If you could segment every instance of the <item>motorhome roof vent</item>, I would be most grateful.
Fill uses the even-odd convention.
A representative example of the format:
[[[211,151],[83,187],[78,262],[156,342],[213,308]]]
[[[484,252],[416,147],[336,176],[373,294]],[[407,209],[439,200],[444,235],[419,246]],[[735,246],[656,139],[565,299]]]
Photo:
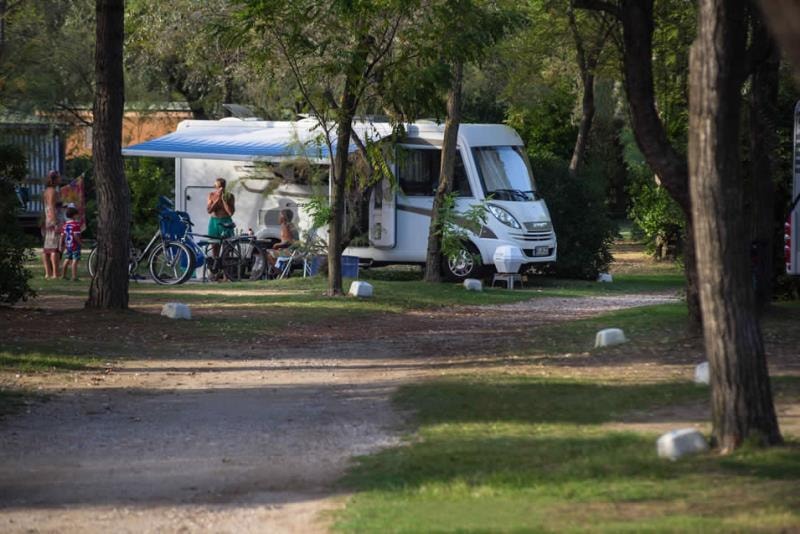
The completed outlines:
[[[239,119],[248,120],[260,120],[253,112],[250,108],[242,105],[231,103],[222,104],[223,108],[229,112],[231,116]]]

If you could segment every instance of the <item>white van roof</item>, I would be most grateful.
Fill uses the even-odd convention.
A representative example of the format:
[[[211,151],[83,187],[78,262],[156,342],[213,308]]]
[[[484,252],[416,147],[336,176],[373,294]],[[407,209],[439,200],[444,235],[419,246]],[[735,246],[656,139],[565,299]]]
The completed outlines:
[[[121,153],[126,156],[138,156],[232,160],[236,161],[292,159],[304,156],[319,163],[330,163],[330,154],[324,142],[323,133],[316,119],[305,119],[298,121],[258,121],[227,118],[219,120],[183,120],[174,132],[158,138],[124,148]],[[462,124],[459,128],[459,138],[467,140],[470,146],[513,145],[522,145],[522,141],[513,129],[503,125]],[[355,122],[353,127],[360,139],[374,142],[392,134],[392,126],[388,123]],[[406,125],[407,137],[441,141],[445,126],[430,122],[420,122]],[[349,152],[356,152],[357,147],[351,142]]]

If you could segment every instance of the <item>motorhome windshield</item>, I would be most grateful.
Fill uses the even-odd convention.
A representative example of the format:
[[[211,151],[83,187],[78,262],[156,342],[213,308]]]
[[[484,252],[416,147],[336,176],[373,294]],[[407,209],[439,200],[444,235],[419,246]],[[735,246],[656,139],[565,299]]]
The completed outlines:
[[[489,147],[476,147],[472,149],[485,197],[491,196],[495,200],[518,201],[528,201],[537,199],[536,189],[527,157],[522,147],[516,146],[493,146]]]

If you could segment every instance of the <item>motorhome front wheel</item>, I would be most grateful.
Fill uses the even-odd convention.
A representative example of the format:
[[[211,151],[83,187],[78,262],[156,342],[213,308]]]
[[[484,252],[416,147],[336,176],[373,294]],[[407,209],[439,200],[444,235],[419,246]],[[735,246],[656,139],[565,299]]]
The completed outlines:
[[[446,258],[443,262],[443,269],[445,278],[452,281],[462,281],[467,278],[474,277],[478,271],[480,264],[480,256],[478,250],[471,244],[464,244],[464,248],[460,249],[454,256]]]

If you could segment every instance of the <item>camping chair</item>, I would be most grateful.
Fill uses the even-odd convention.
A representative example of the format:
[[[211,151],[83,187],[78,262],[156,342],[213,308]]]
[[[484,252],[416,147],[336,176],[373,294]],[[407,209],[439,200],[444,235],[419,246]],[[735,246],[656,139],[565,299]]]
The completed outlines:
[[[295,241],[289,248],[285,249],[286,255],[278,256],[273,267],[272,276],[276,279],[288,278],[293,270],[302,268],[303,278],[316,275],[315,260],[321,249],[324,250],[324,241],[318,238],[315,230],[312,229],[304,234],[304,239]]]
[[[293,263],[298,255],[297,250],[289,249],[292,252],[288,255],[277,257],[274,265],[275,279],[282,279],[287,278],[290,276],[293,265]]]

